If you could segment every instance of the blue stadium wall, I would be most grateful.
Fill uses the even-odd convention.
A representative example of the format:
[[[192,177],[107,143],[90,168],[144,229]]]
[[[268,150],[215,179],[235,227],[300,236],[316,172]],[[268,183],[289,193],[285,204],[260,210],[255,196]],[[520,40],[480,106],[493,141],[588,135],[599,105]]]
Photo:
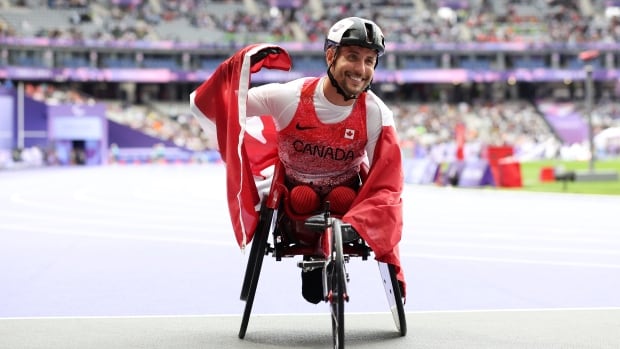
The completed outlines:
[[[84,165],[95,165],[107,163],[108,159],[108,152],[112,144],[124,150],[125,154],[129,154],[130,161],[133,156],[139,157],[143,162],[150,154],[150,150],[159,147],[166,149],[170,156],[176,159],[188,160],[191,156],[189,150],[177,147],[173,142],[156,138],[127,126],[107,119],[104,104],[88,105],[49,105],[26,96],[22,97],[23,105],[19,100],[17,89],[0,87],[0,149],[10,151],[17,149],[38,147],[48,152],[53,150],[60,165],[70,164],[69,154],[78,141],[85,149],[87,158]],[[18,110],[23,107],[23,114]],[[213,161],[213,153],[209,159]]]

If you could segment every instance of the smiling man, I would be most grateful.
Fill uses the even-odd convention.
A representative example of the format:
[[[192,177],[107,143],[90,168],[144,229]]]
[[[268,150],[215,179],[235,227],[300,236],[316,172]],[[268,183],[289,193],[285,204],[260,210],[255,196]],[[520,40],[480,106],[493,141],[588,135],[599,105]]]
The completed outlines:
[[[271,122],[276,131],[272,138],[274,158],[284,165],[291,209],[298,215],[312,215],[320,209],[322,202],[329,201],[334,214],[353,227],[350,238],[362,237],[372,249],[377,260],[394,265],[404,294],[405,288],[404,275],[401,269],[398,247],[402,232],[402,203],[403,175],[400,149],[392,113],[382,100],[370,90],[378,60],[385,52],[384,34],[373,21],[357,17],[350,17],[341,20],[332,26],[327,34],[324,47],[327,70],[326,76],[302,78],[288,82],[267,84],[243,90],[248,81],[230,81],[263,68],[286,69],[290,59],[286,51],[275,45],[256,45],[242,50],[221,65],[211,78],[202,84],[190,97],[191,110],[204,125],[206,119],[216,124],[220,152],[224,146],[240,150],[226,154],[225,161],[232,176],[238,169],[230,166],[229,157],[252,157],[242,152],[252,152],[251,147],[237,148],[237,133],[250,133],[245,126],[239,127],[238,120],[244,120],[248,116],[266,116],[265,130]],[[311,304],[320,302],[323,295],[320,269],[302,273],[302,294]],[[242,247],[247,241],[245,231],[237,235]],[[255,178],[263,172],[251,166]],[[360,173],[364,167],[368,170],[362,181]],[[218,99],[229,100],[239,98],[223,105]],[[247,216],[247,211],[237,216]]]

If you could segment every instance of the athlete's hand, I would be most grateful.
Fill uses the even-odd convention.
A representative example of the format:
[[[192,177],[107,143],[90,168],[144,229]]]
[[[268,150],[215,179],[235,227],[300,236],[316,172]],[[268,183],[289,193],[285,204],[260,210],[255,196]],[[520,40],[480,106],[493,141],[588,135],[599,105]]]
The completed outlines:
[[[290,71],[292,64],[290,56],[286,50],[276,45],[270,45],[262,44],[258,51],[252,54],[250,58],[250,71],[252,74],[257,72],[264,68],[268,69],[277,70]]]
[[[275,47],[268,47],[270,48],[266,48],[259,51],[255,54],[251,56],[251,65],[253,66],[257,63],[266,58],[268,55],[273,54],[278,54],[282,52],[281,48]]]

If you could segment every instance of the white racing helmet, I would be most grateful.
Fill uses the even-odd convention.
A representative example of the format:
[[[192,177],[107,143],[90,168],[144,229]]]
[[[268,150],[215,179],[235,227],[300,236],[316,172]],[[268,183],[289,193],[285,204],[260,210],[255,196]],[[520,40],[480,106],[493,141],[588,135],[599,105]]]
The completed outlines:
[[[341,20],[336,23],[330,28],[325,41],[324,49],[326,50],[331,47],[336,46],[359,46],[374,49],[380,57],[385,51],[385,47],[384,36],[379,26],[373,21],[357,17],[349,17]]]

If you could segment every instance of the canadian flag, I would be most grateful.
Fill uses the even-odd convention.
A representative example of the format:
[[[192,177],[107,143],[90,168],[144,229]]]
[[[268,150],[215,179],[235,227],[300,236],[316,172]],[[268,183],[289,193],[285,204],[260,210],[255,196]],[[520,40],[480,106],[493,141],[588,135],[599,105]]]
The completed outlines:
[[[355,130],[350,129],[346,129],[345,131],[344,138],[348,139],[353,140],[355,136]]]
[[[277,160],[277,152],[275,146],[275,129],[271,117],[263,116],[258,120],[252,120],[245,114],[245,107],[251,74],[256,73],[264,67],[269,69],[290,70],[292,65],[290,57],[286,51],[274,45],[262,44],[254,44],[246,47],[222,63],[209,78],[190,94],[190,108],[204,130],[215,130],[219,152],[226,165],[226,182],[229,213],[237,241],[242,249],[251,241],[258,222],[258,215],[256,208],[260,200],[254,177],[262,172],[265,168]],[[252,62],[252,56],[268,52],[262,59]]]

